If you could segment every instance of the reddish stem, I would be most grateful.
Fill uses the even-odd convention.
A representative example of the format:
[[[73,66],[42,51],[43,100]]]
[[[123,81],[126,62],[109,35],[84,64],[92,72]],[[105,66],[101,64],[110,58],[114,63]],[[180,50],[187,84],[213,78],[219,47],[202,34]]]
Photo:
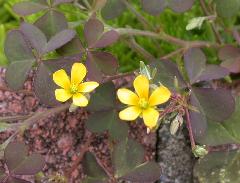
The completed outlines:
[[[194,138],[193,132],[190,120],[189,110],[186,108],[185,109],[186,119],[186,123],[188,130],[191,144],[192,150],[196,145]]]

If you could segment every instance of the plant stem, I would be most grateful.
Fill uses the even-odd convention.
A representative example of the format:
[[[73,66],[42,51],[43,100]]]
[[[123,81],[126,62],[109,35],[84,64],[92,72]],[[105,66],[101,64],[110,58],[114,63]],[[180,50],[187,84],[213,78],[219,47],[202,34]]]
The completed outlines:
[[[121,78],[129,76],[134,75],[134,72],[126,72],[128,73],[123,73],[111,76],[106,76],[103,82],[105,83],[111,81]]]
[[[151,37],[156,39],[160,39],[164,41],[172,43],[185,48],[186,49],[192,48],[195,47],[219,47],[220,45],[216,43],[213,43],[205,41],[188,41],[177,38],[167,34],[163,32],[157,33],[150,31],[146,31],[137,29],[127,28],[116,28],[118,29],[114,29],[121,35],[136,36],[144,36]]]
[[[186,107],[185,110],[186,120],[186,124],[188,129],[191,145],[192,150],[195,146],[196,146],[193,133],[191,124],[190,119],[189,111]]]
[[[146,60],[150,62],[155,59],[154,56],[147,51],[137,43],[133,37],[128,38],[130,39],[124,40],[124,41],[129,47],[135,51],[143,56]]]
[[[218,31],[214,22],[212,22],[211,25],[211,27],[213,31],[215,36],[218,43],[221,44],[223,43],[223,41],[219,32]],[[208,10],[205,0],[200,0],[200,4],[203,11],[206,16],[211,16],[211,14]]]
[[[226,152],[235,150],[239,150],[240,148],[240,144],[224,144],[222,145],[212,146],[208,146],[207,148],[209,153],[214,152],[220,152],[224,151]]]
[[[166,55],[161,57],[160,59],[165,60],[171,58],[176,55],[181,53],[184,52],[185,49],[184,48],[180,48]]]

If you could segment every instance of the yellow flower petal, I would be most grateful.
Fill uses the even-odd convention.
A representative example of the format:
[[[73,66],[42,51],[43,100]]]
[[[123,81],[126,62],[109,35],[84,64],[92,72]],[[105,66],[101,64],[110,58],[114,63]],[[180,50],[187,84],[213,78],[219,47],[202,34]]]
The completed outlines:
[[[68,89],[70,85],[70,81],[68,76],[66,72],[64,72],[66,71],[62,69],[60,70],[59,70],[53,73],[53,81],[59,86],[65,89]]]
[[[128,121],[132,121],[136,119],[140,114],[141,113],[141,109],[140,108],[135,106],[130,106],[132,107],[129,107],[121,111],[120,111],[119,115],[120,119]]]
[[[143,111],[143,119],[146,126],[151,129],[155,127],[157,124],[157,123],[159,116],[159,112],[153,108],[149,108]]]
[[[100,85],[96,82],[83,82],[85,83],[81,83],[78,88],[79,93],[80,92],[84,92],[83,93],[94,91],[93,90],[99,86]]]
[[[72,67],[71,74],[71,83],[76,84],[77,84],[81,83],[84,78],[85,78],[87,71],[85,66],[81,63],[74,63]]]
[[[79,93],[75,94],[73,96],[73,104],[77,106],[84,107],[88,105],[88,100],[83,94]]]
[[[139,97],[133,92],[132,91],[125,88],[121,88],[123,89],[119,89],[117,92],[117,95],[120,101],[124,104],[133,105],[137,105],[139,100]]]
[[[135,79],[133,84],[136,92],[140,98],[143,98],[148,99],[149,87],[149,81],[146,76],[142,75],[140,75],[135,78],[137,79]]]
[[[57,100],[61,102],[64,102],[68,100],[68,99],[72,97],[72,95],[68,90],[62,89],[57,89],[55,90],[55,94],[56,100]]]
[[[153,106],[162,104],[168,101],[171,95],[171,93],[168,88],[164,87],[165,86],[162,86],[158,87],[158,88],[154,90],[149,99],[149,102],[150,106]]]

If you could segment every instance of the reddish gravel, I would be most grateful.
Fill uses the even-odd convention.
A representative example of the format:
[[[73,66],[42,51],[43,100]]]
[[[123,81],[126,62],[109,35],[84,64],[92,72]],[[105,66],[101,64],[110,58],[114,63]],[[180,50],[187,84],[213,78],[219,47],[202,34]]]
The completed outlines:
[[[66,111],[50,117],[47,119],[41,120],[36,123],[30,129],[25,131],[23,135],[18,135],[16,141],[24,141],[28,146],[31,152],[38,152],[45,156],[46,164],[44,171],[46,175],[50,176],[58,174],[63,175],[69,169],[79,156],[79,150],[84,144],[86,139],[82,139],[85,133],[84,126],[84,122],[88,116],[87,112],[83,109],[79,109],[73,113]],[[0,91],[0,116],[4,116],[24,114],[28,114],[35,111],[44,109],[39,103],[39,102],[34,96],[22,94],[18,94],[14,92],[4,91]],[[144,145],[146,149],[146,160],[152,159],[154,157],[155,143],[155,134],[146,135],[146,128],[140,123],[130,123],[130,130],[131,128],[129,135]],[[108,136],[106,132],[105,134],[97,135],[91,144],[90,150],[94,152],[98,158],[102,160],[106,166],[110,167],[110,152],[108,146]],[[81,164],[72,172],[71,176],[74,183],[80,183],[84,175]],[[2,143],[10,135],[9,131],[4,133],[0,133],[0,142]],[[32,85],[31,76],[25,84],[25,89],[32,91]],[[0,86],[4,86],[4,69],[0,69]],[[129,83],[132,79],[131,77],[124,80],[119,80],[115,83],[118,85]]]

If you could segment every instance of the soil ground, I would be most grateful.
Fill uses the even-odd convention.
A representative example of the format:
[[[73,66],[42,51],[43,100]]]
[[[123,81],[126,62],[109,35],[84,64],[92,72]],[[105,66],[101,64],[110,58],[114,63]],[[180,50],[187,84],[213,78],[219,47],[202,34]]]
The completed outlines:
[[[85,132],[84,127],[84,123],[88,116],[88,113],[83,109],[79,109],[73,113],[65,111],[35,123],[30,129],[25,131],[24,134],[17,136],[17,141],[24,141],[29,148],[30,152],[38,152],[45,156],[46,164],[43,172],[47,175],[50,176],[59,174],[62,175],[70,168],[79,155],[79,150],[83,145],[86,139],[83,138]],[[181,131],[175,136],[170,135],[168,125],[164,125],[159,132],[158,136],[159,136],[158,144],[156,146],[156,134],[147,134],[146,128],[140,123],[131,123],[129,135],[138,141],[145,147],[146,151],[145,159],[148,160],[156,158],[156,149],[158,150],[157,155],[159,164],[162,168],[162,175],[160,178],[159,183],[189,183],[193,182],[192,168],[195,160],[192,156],[189,143],[185,134]],[[0,90],[0,116],[21,115],[25,115],[40,110],[44,109],[35,96]],[[95,136],[90,149],[103,161],[106,166],[109,166],[109,158],[110,152],[108,148],[107,133]],[[73,183],[80,183],[84,175],[82,167],[80,163],[79,166],[73,171],[71,175]],[[5,84],[4,80],[5,70],[0,68],[0,86],[4,86]],[[9,132],[0,133],[0,141],[1,143],[12,134]],[[32,82],[31,76],[25,84],[25,89],[32,91]],[[127,83],[131,83],[131,77],[122,81],[117,81],[117,84]],[[32,177],[27,177],[28,180],[34,182]]]

